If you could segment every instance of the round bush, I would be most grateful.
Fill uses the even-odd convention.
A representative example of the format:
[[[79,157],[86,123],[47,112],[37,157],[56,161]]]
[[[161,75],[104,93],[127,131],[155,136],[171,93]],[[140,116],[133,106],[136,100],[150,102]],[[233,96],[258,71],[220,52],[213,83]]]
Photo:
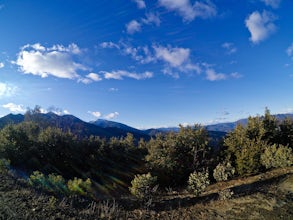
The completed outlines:
[[[188,187],[191,192],[197,196],[201,194],[201,192],[203,192],[209,184],[210,184],[208,170],[201,172],[195,172],[190,174],[188,181]]]

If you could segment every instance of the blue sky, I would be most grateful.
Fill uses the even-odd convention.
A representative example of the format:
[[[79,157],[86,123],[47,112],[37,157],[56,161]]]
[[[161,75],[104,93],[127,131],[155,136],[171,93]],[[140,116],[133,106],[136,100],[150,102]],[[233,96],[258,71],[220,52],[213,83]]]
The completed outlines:
[[[293,112],[293,26],[293,0],[152,0],[115,0],[111,1],[75,0],[38,0],[0,0],[0,117],[10,113],[24,113],[28,107],[41,106],[43,112],[53,111],[59,114],[72,114],[87,122],[100,118],[118,121],[139,128],[144,128],[198,123],[205,124],[232,121],[252,115],[262,114],[266,106],[274,113],[286,113]]]

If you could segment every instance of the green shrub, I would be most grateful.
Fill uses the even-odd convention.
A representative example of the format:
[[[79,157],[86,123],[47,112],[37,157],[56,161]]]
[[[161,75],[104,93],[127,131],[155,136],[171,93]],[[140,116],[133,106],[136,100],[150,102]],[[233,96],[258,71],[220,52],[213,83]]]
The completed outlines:
[[[71,193],[75,194],[86,195],[91,193],[91,189],[92,183],[90,179],[89,178],[84,181],[85,180],[80,179],[75,177],[73,180],[69,180],[67,184],[68,189]]]
[[[61,175],[49,174],[47,180],[48,183],[52,191],[57,192],[64,193],[68,192],[68,188],[67,187],[64,179]]]
[[[208,170],[201,172],[195,172],[190,174],[188,181],[188,188],[191,192],[197,196],[201,194],[201,192],[203,192],[209,184],[210,184]]]
[[[233,176],[235,172],[235,168],[230,164],[230,162],[225,163],[227,164],[222,163],[218,164],[214,170],[213,171],[213,176],[217,182],[221,181],[225,181],[229,178]]]
[[[275,143],[275,145],[267,147],[264,152],[261,156],[261,161],[262,165],[266,167],[267,169],[274,168],[291,166],[293,163],[293,159],[292,148],[290,148],[287,146],[279,145],[278,147]]]
[[[219,196],[219,199],[222,200],[227,200],[231,199],[234,193],[231,189],[225,189],[223,190],[218,192]]]
[[[42,172],[38,171],[35,171],[30,175],[29,180],[30,185],[42,188],[48,189],[48,183],[46,177]]]
[[[152,176],[150,173],[146,173],[148,174],[135,175],[135,177],[131,182],[131,187],[129,187],[131,194],[140,199],[144,199],[145,197],[150,195],[154,193],[155,186],[157,181],[157,177],[156,176]]]
[[[7,172],[10,165],[10,160],[4,159],[5,158],[1,159],[0,160],[0,173],[4,173]]]

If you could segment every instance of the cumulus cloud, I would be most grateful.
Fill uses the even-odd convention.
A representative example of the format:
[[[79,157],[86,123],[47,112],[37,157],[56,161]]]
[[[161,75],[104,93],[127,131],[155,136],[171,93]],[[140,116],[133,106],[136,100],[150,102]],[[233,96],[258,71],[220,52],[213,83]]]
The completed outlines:
[[[43,78],[48,77],[49,75],[60,78],[75,79],[80,77],[77,71],[82,70],[84,71],[88,69],[83,65],[75,61],[74,57],[81,54],[80,48],[75,44],[71,44],[67,47],[60,45],[54,45],[50,48],[47,48],[38,43],[31,45],[30,44],[23,46],[17,56],[17,60],[13,63],[19,66],[20,71],[26,74],[31,74],[39,76]]]
[[[228,54],[232,54],[236,52],[237,52],[237,48],[235,47],[233,43],[227,42],[226,42],[222,44],[222,48],[223,46],[224,50],[225,48]]]
[[[2,107],[7,109],[11,112],[18,113],[22,113],[26,111],[26,109],[22,106],[24,105],[18,105],[14,103],[8,103],[3,105],[2,106]]]
[[[260,0],[263,2],[268,6],[271,6],[273,8],[278,8],[281,2],[281,0]]]
[[[0,62],[0,69],[4,67],[5,66],[4,63]]]
[[[226,75],[222,73],[218,73],[213,69],[207,69],[206,72],[206,79],[210,81],[214,81],[223,80],[227,79],[227,75]]]
[[[204,19],[212,17],[216,15],[217,14],[217,10],[215,5],[210,1],[209,0],[205,1],[196,1],[192,4],[189,0],[159,0],[159,4],[164,7],[168,9],[170,11],[174,11],[178,13],[183,19],[185,21],[191,21],[198,17]]]
[[[154,46],[155,56],[157,59],[162,60],[168,63],[173,67],[178,67],[188,60],[190,53],[190,49],[186,48],[180,48],[176,47],[174,48],[170,47]]]
[[[136,6],[140,9],[142,9],[146,8],[146,4],[145,4],[144,0],[132,0],[138,5]]]
[[[112,112],[114,113],[110,113],[104,117],[106,118],[104,119],[108,119],[108,120],[117,118],[119,115],[119,113],[117,112]]]
[[[91,112],[92,111],[87,112],[89,113],[94,116],[94,117],[99,118],[102,116],[101,112],[97,111]]]
[[[89,84],[89,83],[101,81],[102,79],[99,74],[95,73],[89,73],[89,74],[84,77],[86,78],[81,78],[77,81],[84,83],[85,84]]]
[[[272,13],[265,11],[261,13],[257,11],[255,11],[246,18],[245,23],[251,35],[250,40],[251,41],[255,44],[256,44],[264,40],[273,33],[275,32],[276,28],[275,24],[273,23],[276,19],[276,18]]]
[[[47,109],[42,109],[41,107],[40,111],[41,109],[41,113],[46,113],[51,112],[60,116],[62,115],[69,114],[71,113],[67,110],[66,109],[64,110],[61,108],[53,106],[51,106]]]
[[[145,72],[140,74],[133,72],[131,72],[123,70],[118,70],[116,71],[109,72],[105,71],[100,71],[101,74],[104,74],[104,78],[107,79],[111,79],[122,80],[124,77],[131,78],[138,80],[146,79],[151,78],[153,77],[153,73],[148,71]]]
[[[0,98],[7,97],[9,97],[15,94],[17,90],[17,87],[9,84],[0,82]]]
[[[140,32],[141,30],[141,25],[138,21],[134,20],[130,21],[127,25],[126,23],[126,29],[128,34],[134,34],[136,32]]]

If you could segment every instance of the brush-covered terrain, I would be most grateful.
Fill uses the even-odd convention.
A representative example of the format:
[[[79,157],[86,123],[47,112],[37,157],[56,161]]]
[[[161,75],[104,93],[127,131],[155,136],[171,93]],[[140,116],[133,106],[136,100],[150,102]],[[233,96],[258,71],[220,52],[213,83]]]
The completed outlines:
[[[161,195],[154,198],[151,208],[145,209],[134,199],[130,197],[118,198],[110,198],[103,200],[94,200],[81,197],[57,197],[52,194],[43,192],[30,186],[22,179],[17,179],[12,173],[0,174],[0,219],[277,219],[292,219],[293,215],[293,167],[289,168],[277,169],[259,175],[213,184],[208,187],[203,195],[196,197],[191,194],[184,192],[165,192]],[[228,200],[220,200],[218,193],[227,188],[233,189],[234,195]]]
[[[82,131],[76,133],[69,129],[65,130],[46,121],[39,121],[40,114],[28,111],[23,122],[5,125],[0,131],[0,219],[293,219],[293,156],[292,152],[293,140],[293,121],[289,118],[279,121],[266,110],[264,117],[250,117],[245,126],[240,124],[222,139],[212,140],[205,128],[199,125],[180,127],[178,132],[159,133],[148,140],[138,140],[131,134],[121,137],[102,138],[97,136],[81,136]]]

